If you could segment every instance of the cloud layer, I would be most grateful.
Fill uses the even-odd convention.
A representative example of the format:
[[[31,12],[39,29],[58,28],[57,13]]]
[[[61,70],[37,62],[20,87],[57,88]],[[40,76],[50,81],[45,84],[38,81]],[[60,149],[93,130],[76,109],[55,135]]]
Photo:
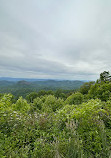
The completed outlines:
[[[70,79],[83,79],[95,80],[99,77],[99,73],[105,70],[110,71],[111,64],[110,59],[111,61],[111,1],[109,0],[106,1],[102,0],[68,0],[70,1],[64,0],[41,0],[32,0],[34,1],[26,0],[11,0],[9,1],[5,0],[1,0],[0,11],[0,76],[37,78],[47,78]]]

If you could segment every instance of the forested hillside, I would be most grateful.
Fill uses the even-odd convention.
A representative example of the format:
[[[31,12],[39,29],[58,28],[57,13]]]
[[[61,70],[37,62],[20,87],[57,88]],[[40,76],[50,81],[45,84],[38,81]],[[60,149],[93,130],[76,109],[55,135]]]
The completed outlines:
[[[16,80],[9,78],[10,79],[5,78],[8,80],[1,80],[0,83],[0,93],[9,93],[13,94],[17,99],[19,96],[23,96],[25,98],[29,93],[34,92],[39,92],[40,90],[44,90],[46,91],[51,90],[55,91],[60,89],[63,90],[71,90],[69,91],[75,90],[79,88],[81,88],[79,87],[85,83],[82,81],[74,80],[76,81],[63,80],[59,81],[55,80],[39,80],[35,81],[27,79],[25,80],[14,79]]]
[[[15,100],[15,96],[10,93],[1,93],[0,96],[0,157],[3,158],[111,158],[111,77],[109,73],[105,71],[100,74],[100,78],[95,82],[88,82],[83,84],[78,90],[74,91],[64,91],[60,90],[54,91],[45,91],[45,90],[34,92],[27,94],[26,98],[20,97]],[[60,89],[61,89],[63,83],[59,83]],[[21,85],[21,81],[17,84]],[[65,84],[66,88],[68,83]]]

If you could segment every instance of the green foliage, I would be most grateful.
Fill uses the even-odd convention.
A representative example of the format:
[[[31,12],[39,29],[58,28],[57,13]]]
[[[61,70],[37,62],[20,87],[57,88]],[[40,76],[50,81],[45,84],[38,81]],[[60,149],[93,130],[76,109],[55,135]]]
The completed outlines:
[[[41,98],[37,97],[38,98],[34,99],[33,104],[34,110],[37,110],[38,108],[40,111],[43,105],[43,100]]]
[[[82,86],[81,85],[79,92],[80,90],[80,93],[84,94],[88,94],[88,92],[90,89],[91,85],[94,85],[95,82],[93,81],[89,82],[84,83]]]
[[[46,96],[45,101],[42,108],[42,111],[47,112],[53,111],[54,112],[63,106],[63,100],[59,98],[59,99],[56,98],[52,95],[48,95],[50,96]]]
[[[61,120],[62,122],[64,121],[65,123],[62,129],[69,128],[69,127],[74,129],[74,127],[82,140],[83,146],[83,148],[86,153],[86,154],[93,155],[95,156],[93,157],[108,157],[109,151],[109,150],[106,144],[106,139],[108,135],[106,137],[106,130],[102,127],[104,127],[104,123],[103,116],[107,116],[107,111],[104,109],[103,108],[102,102],[99,100],[92,100],[87,103],[84,103],[78,106],[74,106],[74,105],[71,107],[67,105],[62,110],[58,111],[58,114],[56,115],[58,122],[57,120],[58,127],[61,127]],[[103,136],[104,134],[104,138]],[[109,140],[108,142],[110,142]],[[106,156],[105,154],[106,152]]]
[[[111,81],[111,77],[108,70],[108,72],[106,71],[104,71],[104,72],[100,74],[100,80],[101,82],[104,81],[102,82]]]
[[[97,84],[91,86],[91,87],[88,94],[90,98],[98,98],[102,100],[102,101],[106,101],[110,98],[111,94],[111,82],[103,82],[99,83],[95,83]]]
[[[0,111],[5,111],[6,109],[10,109],[12,104],[12,97],[14,97],[10,94],[3,94],[5,95],[1,96],[0,103]]]
[[[32,92],[26,96],[26,98],[28,101],[29,102],[33,102],[34,99],[38,96],[37,92]]]
[[[14,104],[12,105],[14,110],[15,110],[23,112],[28,112],[30,110],[30,106],[27,102],[26,100],[21,97],[17,100],[16,104]]]
[[[55,92],[49,91],[41,91],[38,93],[32,93],[27,96],[27,100],[20,96],[15,103],[13,100],[13,96],[10,94],[4,94],[0,95],[0,157],[3,158],[111,158],[111,149],[110,151],[111,144],[111,81],[101,81],[94,84],[90,83],[85,84],[79,92],[74,93],[64,92],[63,96],[63,91],[59,90]]]
[[[77,105],[82,103],[84,99],[83,93],[82,95],[80,92],[77,92],[73,94],[66,99],[65,103],[68,104],[72,105],[73,104]]]
[[[53,146],[46,141],[48,140],[45,140],[41,138],[42,139],[37,139],[34,144],[34,150],[31,156],[33,157],[31,158],[53,158],[55,156],[55,152]]]
[[[57,90],[56,90],[54,95],[56,96],[54,97],[66,99],[67,97],[63,90],[59,89]]]

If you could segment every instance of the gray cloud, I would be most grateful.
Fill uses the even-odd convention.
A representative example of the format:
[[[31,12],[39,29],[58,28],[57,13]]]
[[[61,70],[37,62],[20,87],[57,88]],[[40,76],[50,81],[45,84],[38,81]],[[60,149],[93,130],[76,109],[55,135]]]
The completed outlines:
[[[32,0],[34,1],[26,0],[22,1],[12,0],[9,1],[5,0],[1,0],[0,11],[0,72],[0,76],[21,77],[48,78],[71,79],[87,79],[94,80],[98,78],[100,73],[105,70],[110,70],[111,64],[110,60],[111,58],[111,2],[110,0],[105,1],[103,0],[69,0],[71,1],[63,0],[46,0]]]

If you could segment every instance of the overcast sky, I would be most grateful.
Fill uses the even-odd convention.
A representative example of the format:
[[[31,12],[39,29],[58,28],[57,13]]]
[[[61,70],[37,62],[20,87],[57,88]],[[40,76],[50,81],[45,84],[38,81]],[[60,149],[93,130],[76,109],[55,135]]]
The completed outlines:
[[[110,72],[111,68],[111,0],[0,0],[0,76],[3,77],[36,78],[65,79],[69,79],[74,80],[78,79],[83,80],[95,80],[99,78],[99,74],[105,70]]]

